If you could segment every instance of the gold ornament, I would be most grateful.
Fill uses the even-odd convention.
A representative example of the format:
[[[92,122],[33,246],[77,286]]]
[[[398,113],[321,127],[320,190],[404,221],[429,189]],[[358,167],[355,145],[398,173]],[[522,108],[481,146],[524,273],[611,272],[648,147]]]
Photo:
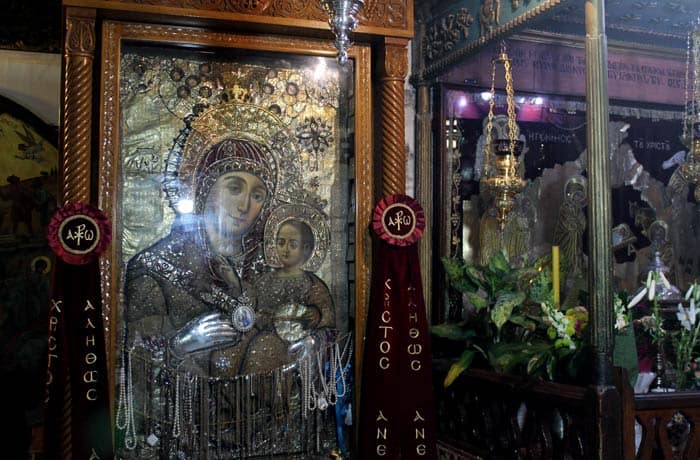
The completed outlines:
[[[518,175],[519,165],[519,156],[522,150],[522,141],[517,139],[517,131],[512,73],[510,60],[506,52],[505,43],[502,43],[499,57],[493,60],[491,94],[489,105],[488,120],[486,129],[485,168],[481,183],[494,194],[498,221],[503,232],[508,215],[514,205],[515,195],[524,189],[524,180]],[[498,64],[503,64],[505,75],[508,124],[508,139],[492,139],[492,134],[495,99],[495,89],[496,69]],[[492,155],[495,155],[494,167],[492,172]]]

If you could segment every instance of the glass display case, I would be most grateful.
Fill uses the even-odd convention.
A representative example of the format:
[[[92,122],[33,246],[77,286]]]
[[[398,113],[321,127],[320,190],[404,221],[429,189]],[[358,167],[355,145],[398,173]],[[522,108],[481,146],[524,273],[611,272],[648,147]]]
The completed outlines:
[[[352,445],[352,428],[344,422],[353,396],[355,333],[364,321],[356,312],[367,292],[366,233],[354,229],[367,215],[371,198],[370,181],[356,179],[372,162],[370,150],[357,148],[368,140],[368,105],[355,102],[370,99],[357,74],[369,72],[367,47],[354,46],[345,67],[338,66],[330,44],[309,40],[250,37],[165,26],[146,26],[105,21],[102,66],[108,76],[103,83],[98,193],[100,206],[115,222],[110,256],[101,263],[105,322],[110,333],[107,347],[112,371],[117,451],[125,457],[246,458],[260,455],[314,458],[347,451]]]

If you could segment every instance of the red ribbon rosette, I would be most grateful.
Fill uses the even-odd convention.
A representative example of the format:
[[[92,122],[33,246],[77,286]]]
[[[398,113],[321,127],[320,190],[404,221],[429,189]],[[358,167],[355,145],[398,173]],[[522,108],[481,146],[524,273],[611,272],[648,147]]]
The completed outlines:
[[[372,228],[379,237],[390,244],[396,246],[409,246],[415,243],[422,237],[425,226],[425,215],[422,208],[415,199],[406,195],[398,194],[386,196],[374,208],[372,220]]]
[[[74,203],[58,209],[54,214],[48,226],[47,235],[49,245],[55,254],[66,263],[74,265],[84,265],[98,257],[108,246],[111,241],[111,225],[106,215],[97,207],[84,203]]]

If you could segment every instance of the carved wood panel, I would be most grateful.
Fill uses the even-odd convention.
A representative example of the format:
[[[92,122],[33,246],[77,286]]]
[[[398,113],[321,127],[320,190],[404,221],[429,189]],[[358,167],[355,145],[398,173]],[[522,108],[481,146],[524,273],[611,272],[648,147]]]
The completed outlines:
[[[300,0],[244,0],[240,1],[220,0],[104,0],[105,6],[111,8],[118,4],[126,9],[132,9],[128,5],[148,5],[162,7],[225,13],[232,13],[277,18],[306,20],[327,22],[327,16],[319,2],[311,2]],[[413,2],[406,0],[367,0],[359,16],[360,28],[381,28],[412,31],[413,25]]]

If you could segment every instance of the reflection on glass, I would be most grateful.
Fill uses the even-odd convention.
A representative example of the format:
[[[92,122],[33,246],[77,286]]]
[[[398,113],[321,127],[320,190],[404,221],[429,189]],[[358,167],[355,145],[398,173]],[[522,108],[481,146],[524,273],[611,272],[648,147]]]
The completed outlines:
[[[123,284],[119,326],[124,340],[120,351],[117,410],[118,450],[123,458],[244,458],[279,455],[289,458],[326,458],[333,449],[340,449],[335,411],[349,401],[349,339],[346,334],[348,306],[346,252],[347,166],[342,163],[343,126],[348,115],[341,106],[349,84],[331,59],[249,55],[221,51],[204,54],[126,47],[121,59],[121,214],[118,242],[121,252]]]

